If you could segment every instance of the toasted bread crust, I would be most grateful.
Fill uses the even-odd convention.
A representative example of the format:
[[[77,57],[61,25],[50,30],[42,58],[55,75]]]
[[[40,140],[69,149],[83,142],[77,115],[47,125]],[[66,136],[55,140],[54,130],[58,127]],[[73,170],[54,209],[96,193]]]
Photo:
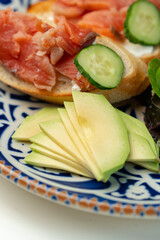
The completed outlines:
[[[29,95],[33,96],[37,98],[45,101],[59,104],[63,104],[64,101],[70,101],[72,100],[71,87],[72,89],[71,81],[69,80],[66,85],[64,82],[59,82],[54,89],[50,92],[49,92],[45,90],[40,90],[34,87],[35,86],[20,79],[19,79],[11,73],[5,68],[1,65],[0,66],[0,80],[4,83],[16,89]]]

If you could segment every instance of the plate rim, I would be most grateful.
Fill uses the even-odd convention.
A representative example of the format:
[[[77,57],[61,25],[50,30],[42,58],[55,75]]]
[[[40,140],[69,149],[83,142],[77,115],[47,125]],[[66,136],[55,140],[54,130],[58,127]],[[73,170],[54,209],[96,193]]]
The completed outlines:
[[[8,180],[13,183],[27,191],[45,199],[55,202],[62,205],[87,212],[96,213],[101,215],[132,218],[155,219],[159,218],[160,214],[160,206],[148,205],[145,206],[141,204],[125,204],[118,202],[114,204],[109,204],[107,199],[99,203],[97,196],[93,197],[89,200],[84,197],[80,199],[77,193],[68,194],[68,191],[62,189],[61,191],[56,187],[50,186],[35,179],[33,180],[29,179],[28,175],[19,170],[14,170],[10,162],[10,166],[4,164],[6,163],[5,159],[0,159],[0,175]]]

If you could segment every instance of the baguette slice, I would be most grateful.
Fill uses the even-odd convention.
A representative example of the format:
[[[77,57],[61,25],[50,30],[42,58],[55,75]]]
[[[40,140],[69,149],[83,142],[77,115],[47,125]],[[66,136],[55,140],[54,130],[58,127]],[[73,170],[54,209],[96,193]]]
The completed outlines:
[[[111,39],[102,36],[96,37],[96,43],[100,43],[109,47],[119,54],[122,59],[124,63],[125,68],[123,77],[120,83],[116,88],[109,90],[104,90],[96,89],[91,92],[102,94],[112,103],[118,103],[129,99],[134,96],[139,94],[145,90],[149,84],[149,80],[147,74],[147,66],[144,62],[139,59],[135,57],[126,50],[119,45],[114,43]],[[16,77],[1,65],[0,66],[0,80],[5,83],[14,88],[37,98],[50,102],[61,104],[65,101],[69,101],[72,100],[72,80],[66,78],[66,81],[57,81],[56,85],[51,92],[45,90],[41,90],[36,88],[31,84],[24,81]]]
[[[144,62],[137,58],[120,45],[115,42],[109,38],[101,36],[96,37],[96,43],[100,43],[109,47],[119,54],[122,59],[124,63],[125,69],[123,77],[121,83],[115,89],[109,90],[102,90],[96,89],[91,92],[102,94],[105,95],[110,102],[114,104],[127,100],[134,96],[139,94],[145,90],[149,84],[149,80],[147,76],[147,66]],[[24,81],[16,77],[1,65],[0,66],[0,80],[16,89],[35,97],[46,101],[61,104],[65,101],[69,101],[72,100],[72,79],[65,78],[65,82],[58,79],[56,85],[51,92],[44,90],[40,90],[36,88],[31,84]],[[54,1],[49,0],[51,1],[41,2],[33,6],[29,9],[29,13],[31,13],[40,18],[45,22],[53,20],[53,26],[54,24],[54,18],[52,14],[51,8]]]

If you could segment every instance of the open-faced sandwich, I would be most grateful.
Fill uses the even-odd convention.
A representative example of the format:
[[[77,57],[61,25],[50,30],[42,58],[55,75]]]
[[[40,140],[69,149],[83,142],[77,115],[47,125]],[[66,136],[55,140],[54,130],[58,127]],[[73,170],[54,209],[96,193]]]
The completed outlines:
[[[98,34],[106,36],[114,40],[120,44],[130,52],[136,56],[140,58],[147,63],[153,58],[159,58],[160,56],[159,35],[158,37],[159,30],[158,17],[159,19],[160,1],[158,0],[138,0],[140,1],[132,0],[79,0],[75,1],[59,0],[50,0],[41,2],[34,5],[29,8],[28,12],[38,17],[51,24],[53,23],[54,16],[64,15],[69,21],[75,23],[83,28],[87,28],[98,33]],[[157,29],[153,26],[157,21]],[[155,19],[153,24],[152,19],[153,14]]]
[[[0,11],[0,80],[19,90],[31,95],[50,102],[62,103],[66,100],[72,99],[72,90],[100,93],[106,96],[111,103],[118,103],[139,94],[145,90],[149,84],[147,73],[147,67],[145,63],[127,50],[122,46],[124,42],[118,41],[108,36],[103,35],[97,30],[82,26],[79,22],[77,16],[70,21],[70,16],[65,16],[52,17],[58,15],[57,6],[60,1],[54,2],[51,1],[37,4],[29,10],[29,14],[14,12],[9,9]],[[148,13],[151,18],[151,23],[156,21],[153,32],[157,31],[157,26],[160,22],[159,9],[152,4],[151,5],[154,11],[149,12],[147,8],[146,13],[143,11],[144,19]],[[106,8],[106,1],[102,1],[103,5],[93,1],[94,8],[88,8],[81,15],[85,17],[85,14],[91,14],[93,10],[97,10],[97,6]],[[123,33],[119,33],[117,27],[111,24],[107,29],[111,29],[112,35],[117,36],[124,39]],[[159,37],[155,33],[156,45],[158,45]],[[76,5],[78,1],[69,1]],[[87,3],[89,7],[90,1],[82,1]],[[121,6],[120,8],[114,11],[121,11]],[[66,1],[61,1],[64,5]],[[45,4],[45,8],[40,4]],[[154,47],[159,50],[160,47]],[[107,9],[111,8],[108,5]],[[145,26],[144,31],[146,35]]]

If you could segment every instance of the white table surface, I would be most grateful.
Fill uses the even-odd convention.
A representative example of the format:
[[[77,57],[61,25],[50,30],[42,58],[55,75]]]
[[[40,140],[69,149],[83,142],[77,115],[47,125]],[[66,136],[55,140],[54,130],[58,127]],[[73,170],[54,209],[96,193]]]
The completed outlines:
[[[130,219],[97,215],[92,213],[88,213],[76,210],[45,200],[22,189],[0,176],[0,240],[70,240],[122,240],[160,240],[160,220],[148,220]]]

